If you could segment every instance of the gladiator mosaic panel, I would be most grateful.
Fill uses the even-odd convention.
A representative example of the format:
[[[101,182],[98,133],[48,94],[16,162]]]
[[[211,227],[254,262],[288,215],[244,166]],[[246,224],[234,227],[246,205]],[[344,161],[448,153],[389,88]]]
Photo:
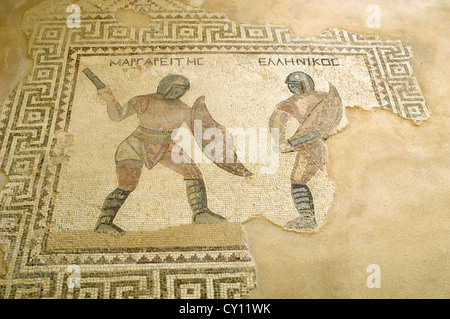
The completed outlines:
[[[81,28],[67,28],[67,1],[44,3],[28,11],[24,18],[24,29],[29,39],[29,55],[35,61],[30,74],[5,100],[0,112],[0,169],[7,173],[10,180],[0,197],[0,246],[5,253],[8,270],[0,279],[0,298],[246,298],[255,284],[255,269],[240,223],[260,215],[291,231],[317,231],[324,222],[333,197],[334,188],[326,173],[326,145],[322,141],[346,125],[345,107],[382,108],[417,124],[431,116],[410,66],[411,50],[404,42],[357,35],[341,30],[331,29],[315,38],[295,38],[285,26],[257,26],[232,22],[219,13],[191,8],[173,1],[123,0],[105,2],[83,0],[79,4],[82,15]],[[129,101],[141,115],[133,97],[155,91],[162,78],[171,73],[183,74],[190,82],[190,89],[182,99],[189,105],[197,105],[199,118],[208,120],[207,115],[228,127],[260,129],[283,124],[286,114],[304,120],[296,111],[298,93],[315,84],[317,92],[308,103],[319,104],[325,111],[318,113],[317,131],[298,131],[294,142],[307,145],[306,150],[295,149],[280,155],[275,172],[261,173],[270,163],[243,161],[253,176],[239,175],[237,166],[199,164],[212,208],[226,217],[228,222],[217,224],[197,224],[192,222],[182,179],[161,164],[142,174],[140,183],[118,214],[116,222],[128,230],[121,238],[93,232],[103,200],[116,185],[114,155],[119,145],[136,126],[135,122],[116,124],[108,118],[105,105],[98,96],[92,81],[82,72],[87,69],[108,85],[121,102]],[[113,15],[117,9],[131,9],[151,15],[149,25],[140,30],[121,25]],[[301,204],[313,200],[313,226],[298,217],[311,207],[304,208]],[[180,169],[185,179],[200,179],[190,167]],[[158,162],[146,148],[137,155]],[[335,114],[334,123],[320,114]],[[205,95],[204,103],[196,98]]]

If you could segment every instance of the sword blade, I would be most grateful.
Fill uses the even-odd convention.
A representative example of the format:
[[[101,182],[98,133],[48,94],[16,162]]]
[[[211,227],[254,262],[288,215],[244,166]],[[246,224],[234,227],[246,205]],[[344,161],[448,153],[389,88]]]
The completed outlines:
[[[320,133],[317,131],[315,131],[311,133],[303,136],[298,139],[293,139],[288,141],[291,146],[296,146],[304,143],[315,139],[319,137],[320,137]]]

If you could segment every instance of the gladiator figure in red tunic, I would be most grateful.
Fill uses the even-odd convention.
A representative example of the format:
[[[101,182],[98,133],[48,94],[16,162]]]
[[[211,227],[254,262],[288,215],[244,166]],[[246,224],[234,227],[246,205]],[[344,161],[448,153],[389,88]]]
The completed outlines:
[[[223,223],[226,218],[211,211],[207,205],[206,189],[202,173],[199,168],[177,144],[172,139],[172,132],[184,123],[190,126],[197,117],[207,124],[214,125],[223,130],[226,129],[211,118],[204,102],[204,97],[200,97],[192,108],[179,99],[186,93],[190,86],[189,80],[184,76],[176,74],[168,75],[161,80],[155,93],[133,97],[123,105],[116,100],[109,89],[88,68],[84,72],[97,87],[99,96],[107,105],[107,111],[110,119],[117,122],[124,120],[131,116],[136,115],[139,121],[139,125],[118,147],[115,154],[116,171],[118,183],[118,187],[106,197],[99,217],[94,230],[99,233],[104,233],[115,237],[124,235],[125,231],[113,223],[114,218],[127,198],[136,188],[144,165],[150,170],[159,163],[174,171],[183,177],[186,182],[187,196],[188,202],[193,213],[193,223]],[[236,175],[245,176],[252,175],[236,159],[236,163],[224,164],[217,163],[218,166]],[[173,151],[185,157],[183,161],[174,162],[171,155]]]
[[[324,140],[334,133],[343,115],[342,103],[339,94],[331,83],[329,92],[316,91],[313,79],[305,73],[300,71],[289,74],[286,80],[289,90],[295,94],[278,104],[269,121],[270,128],[279,128],[279,147],[281,153],[297,152],[290,178],[291,184],[291,194],[296,208],[300,216],[290,221],[284,227],[288,229],[296,229],[306,231],[314,231],[317,225],[312,194],[307,184],[315,175],[319,169],[324,170],[326,165],[327,157],[327,148]],[[286,131],[287,121],[292,118],[298,121],[299,127],[292,137],[286,139]]]

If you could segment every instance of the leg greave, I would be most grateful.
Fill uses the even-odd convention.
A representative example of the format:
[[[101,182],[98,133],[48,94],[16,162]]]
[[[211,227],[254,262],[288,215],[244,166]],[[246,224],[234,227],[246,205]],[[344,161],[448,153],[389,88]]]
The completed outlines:
[[[186,185],[187,197],[189,205],[194,213],[194,214],[204,212],[207,208],[207,198],[205,185],[203,179],[190,179],[186,181]]]
[[[102,213],[100,217],[102,223],[108,223],[108,224],[112,223],[116,215],[123,204],[131,192],[117,188],[107,196],[103,204],[102,209]]]
[[[292,184],[291,191],[292,197],[296,208],[298,212],[302,215],[314,215],[314,209],[313,198],[310,190],[307,185],[297,184]]]
[[[193,212],[193,223],[206,223],[211,224],[222,223],[227,219],[218,214],[214,213],[208,208],[207,203],[207,197],[206,188],[203,179],[186,179],[186,186],[188,202],[190,207]]]

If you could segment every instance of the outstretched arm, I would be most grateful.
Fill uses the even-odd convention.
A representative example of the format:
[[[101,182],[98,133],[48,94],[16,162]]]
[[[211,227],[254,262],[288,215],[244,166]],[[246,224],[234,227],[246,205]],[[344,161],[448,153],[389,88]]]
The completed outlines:
[[[102,89],[98,91],[100,97],[107,105],[107,109],[108,115],[112,121],[118,122],[123,120],[134,114],[135,110],[133,106],[129,103],[127,103],[123,106],[117,101],[109,89],[105,88],[107,89]]]

